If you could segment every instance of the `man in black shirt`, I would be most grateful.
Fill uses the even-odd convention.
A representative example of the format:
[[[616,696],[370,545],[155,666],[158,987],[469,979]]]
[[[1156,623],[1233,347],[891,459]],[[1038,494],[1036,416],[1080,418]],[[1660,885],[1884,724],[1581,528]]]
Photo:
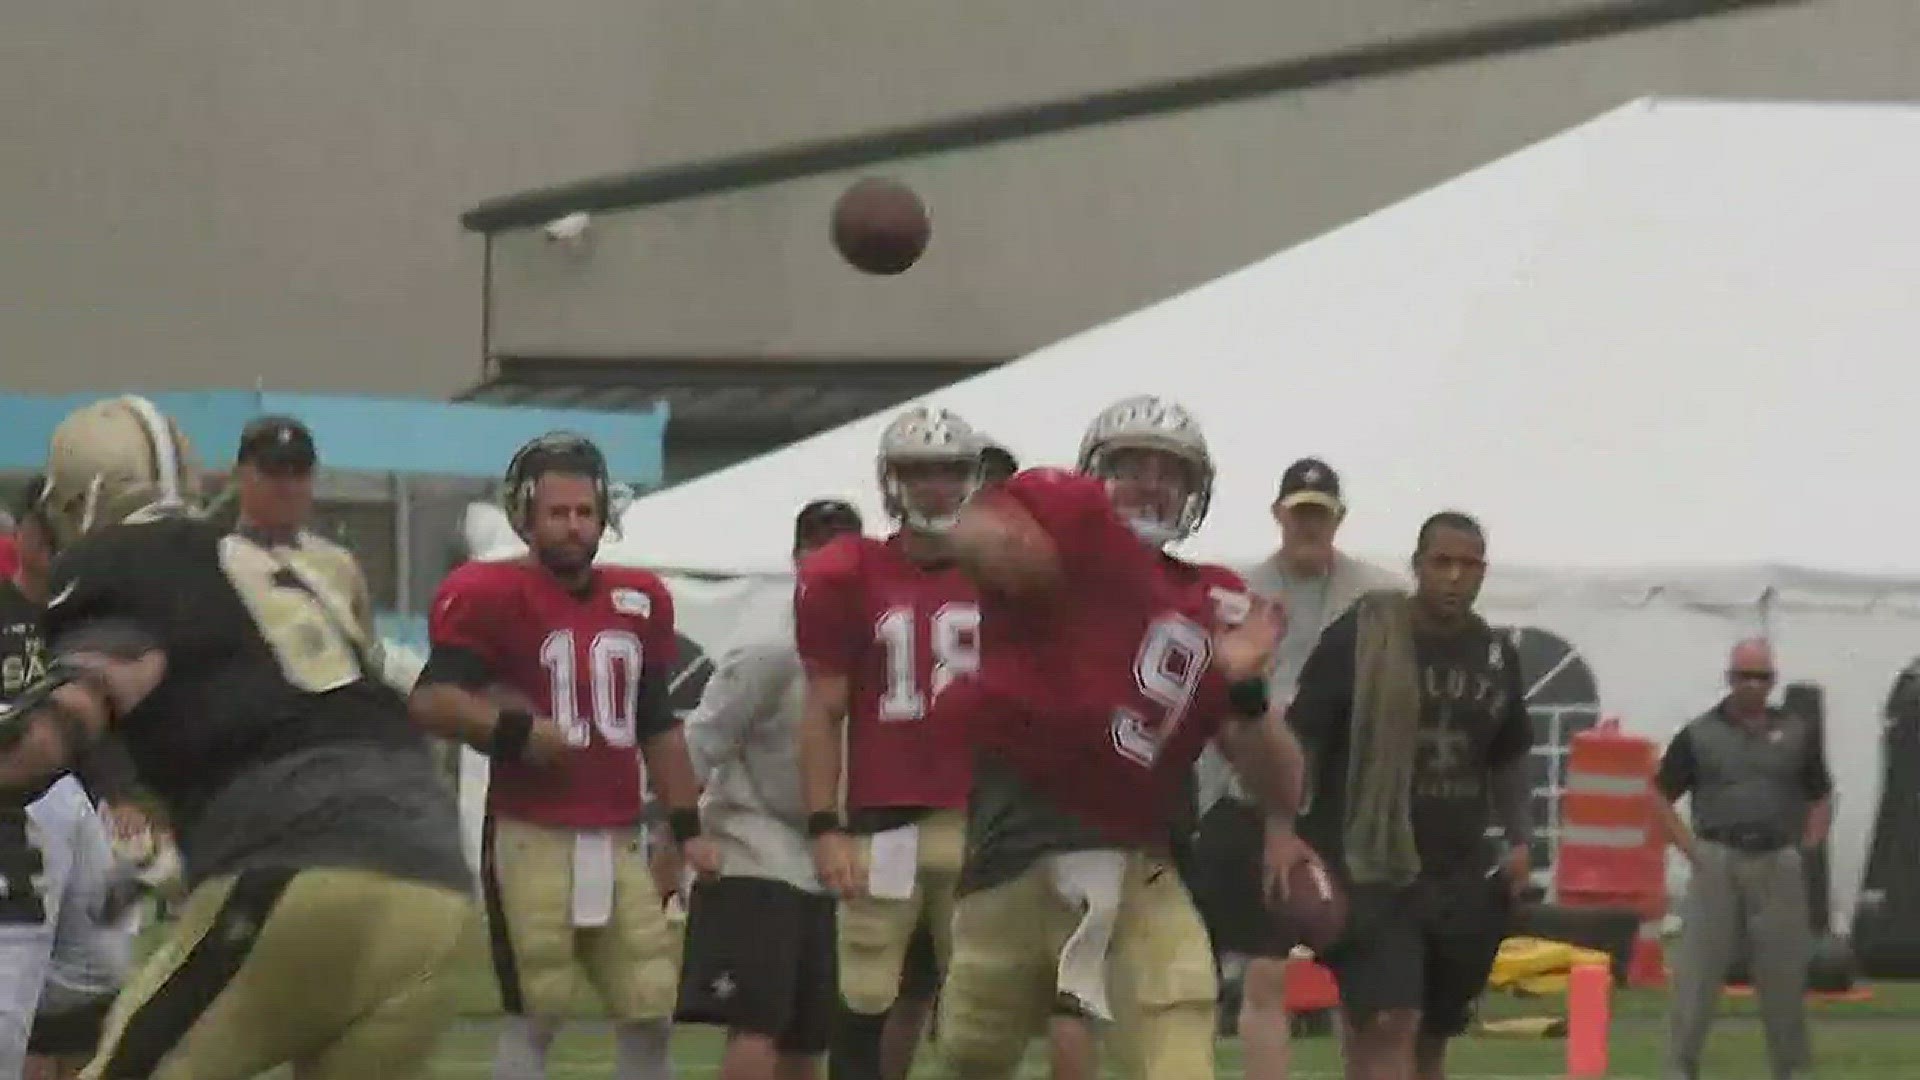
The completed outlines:
[[[7,968],[0,990],[0,1074],[20,1066],[20,1039],[25,1038],[27,1075],[72,1076],[98,1040],[105,1009],[124,978],[131,954],[133,928],[123,920],[129,872],[118,867],[105,829],[90,800],[113,799],[128,830],[148,828],[144,815],[131,800],[134,773],[123,748],[109,740],[98,745],[70,780],[0,800],[0,866],[19,869],[0,872],[6,898],[0,901],[0,968]],[[35,477],[16,506],[18,565],[11,576],[0,582],[0,707],[10,703],[47,674],[47,652],[41,624],[53,548],[51,531],[38,506],[45,482]]]
[[[1533,740],[1516,650],[1472,611],[1486,568],[1484,532],[1469,516],[1447,511],[1423,524],[1412,561],[1418,589],[1411,597],[1394,590],[1371,592],[1328,628],[1306,663],[1288,715],[1309,757],[1313,795],[1300,831],[1342,876],[1352,907],[1344,937],[1323,958],[1335,972],[1347,1021],[1345,1053],[1349,1080],[1412,1076],[1428,1080],[1443,1078],[1446,1042],[1464,1030],[1507,927],[1513,897],[1526,885],[1529,799],[1526,759]],[[1497,858],[1486,839],[1493,815],[1502,827],[1507,850]]]
[[[46,482],[38,475],[29,482],[15,510],[18,565],[12,576],[0,581],[0,703],[12,699],[45,674],[46,650],[41,624],[53,554],[52,536],[39,505]],[[153,825],[136,800],[137,788],[133,765],[124,748],[116,739],[104,739],[73,771],[112,826],[117,838],[148,832]]]

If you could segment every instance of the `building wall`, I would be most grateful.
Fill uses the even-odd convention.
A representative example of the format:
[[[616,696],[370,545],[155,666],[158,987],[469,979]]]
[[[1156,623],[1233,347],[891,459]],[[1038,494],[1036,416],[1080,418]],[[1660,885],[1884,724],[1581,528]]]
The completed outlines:
[[[459,211],[492,192],[632,165],[642,142],[632,121],[651,67],[648,5],[611,0],[332,0],[175,0],[165,3],[5,3],[0,132],[0,218],[8,245],[0,269],[0,340],[6,341],[4,385],[28,389],[244,386],[442,394],[479,377],[481,242],[457,229]]]
[[[1243,0],[974,0],[546,0],[181,1],[147,6],[72,1],[7,5],[0,96],[32,107],[3,110],[1,323],[5,385],[29,389],[234,386],[440,394],[472,384],[480,374],[482,243],[456,229],[456,214],[479,199],[525,187],[1337,48],[1451,26],[1586,5],[1590,0],[1373,0],[1277,4]],[[830,179],[606,221],[591,255],[570,261],[527,236],[501,240],[496,345],[518,351],[764,351],[995,355],[1023,350],[1246,262],[1646,91],[1857,97],[1917,96],[1920,7],[1907,0],[1832,1],[1422,76],[1280,98],[899,167],[934,199],[937,240],[925,266],[890,284],[854,279],[823,250]]]
[[[824,176],[599,217],[579,252],[548,242],[536,228],[496,237],[494,351],[522,355],[768,354],[805,356],[1016,355],[1242,266],[1645,94],[1834,99],[1920,98],[1920,67],[1910,60],[1920,36],[1920,5],[1907,0],[1847,0],[1774,9],[1577,45],[863,169],[900,177],[919,189],[931,207],[935,236],[923,263],[897,279],[866,278],[840,264],[826,237],[831,203],[853,175]],[[871,20],[831,21],[853,5],[824,4],[812,30],[774,20],[751,35],[732,26],[730,40],[771,90],[757,104],[796,130],[827,133],[822,116],[835,107],[875,121],[898,90],[897,112],[921,118],[932,86],[958,102],[965,72],[980,80],[969,105],[1003,103],[992,87],[1017,86],[1027,96],[1095,86],[1097,70],[1132,76],[1293,55],[1382,35],[1349,9],[1366,8],[1388,26],[1432,25],[1440,8],[1458,23],[1542,6],[1405,3],[1215,6],[1224,20],[1215,33],[1144,3],[1123,5],[1142,19],[1135,33],[1116,17],[1035,17],[1030,35],[982,25],[941,25],[925,4],[893,5],[887,24],[910,44],[879,46]],[[786,41],[790,64],[822,40],[844,44],[877,66],[859,91],[830,76],[811,88],[775,62],[780,48],[759,33]],[[769,134],[738,117],[681,139],[709,150],[737,149]],[[910,64],[916,41],[939,60],[923,72]],[[1317,25],[1305,12],[1337,7],[1350,17]],[[905,33],[906,7],[928,22],[918,37]],[[732,68],[702,74],[711,84],[740,75]]]

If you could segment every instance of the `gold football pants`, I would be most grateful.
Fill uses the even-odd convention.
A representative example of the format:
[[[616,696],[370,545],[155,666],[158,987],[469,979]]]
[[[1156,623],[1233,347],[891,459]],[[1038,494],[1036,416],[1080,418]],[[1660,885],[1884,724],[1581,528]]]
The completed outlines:
[[[355,869],[251,870],[203,882],[181,904],[172,936],[131,979],[108,1015],[100,1047],[82,1075],[85,1080],[245,1080],[280,1064],[292,1063],[300,1080],[399,1080],[420,1075],[452,1012],[447,973],[463,935],[473,925],[471,900],[460,892]]]

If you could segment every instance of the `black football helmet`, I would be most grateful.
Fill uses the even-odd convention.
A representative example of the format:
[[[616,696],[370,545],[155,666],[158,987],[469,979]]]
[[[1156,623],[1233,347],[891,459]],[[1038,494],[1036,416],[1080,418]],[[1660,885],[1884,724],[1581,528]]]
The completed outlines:
[[[540,477],[552,471],[592,478],[603,525],[611,526],[611,485],[606,458],[596,444],[586,437],[572,432],[556,431],[541,435],[523,445],[511,459],[504,476],[503,506],[514,529],[523,535],[528,525],[534,487]]]

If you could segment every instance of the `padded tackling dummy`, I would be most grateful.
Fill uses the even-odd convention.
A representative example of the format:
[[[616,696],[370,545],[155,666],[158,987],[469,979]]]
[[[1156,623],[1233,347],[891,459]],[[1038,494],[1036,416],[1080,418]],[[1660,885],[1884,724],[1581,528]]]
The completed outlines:
[[[1808,879],[1808,908],[1810,924],[1817,937],[1831,933],[1831,877],[1828,845],[1822,844],[1819,848],[1805,853],[1804,865]],[[1818,746],[1825,748],[1825,729],[1824,690],[1818,683],[1796,682],[1787,685],[1783,690],[1782,705],[1786,712],[1803,717],[1811,723]]]
[[[1920,659],[1897,676],[1883,711],[1883,751],[1884,771],[1881,800],[1873,830],[1862,888],[1853,918],[1851,940],[1862,974],[1870,978],[1907,979],[1920,977]]]

